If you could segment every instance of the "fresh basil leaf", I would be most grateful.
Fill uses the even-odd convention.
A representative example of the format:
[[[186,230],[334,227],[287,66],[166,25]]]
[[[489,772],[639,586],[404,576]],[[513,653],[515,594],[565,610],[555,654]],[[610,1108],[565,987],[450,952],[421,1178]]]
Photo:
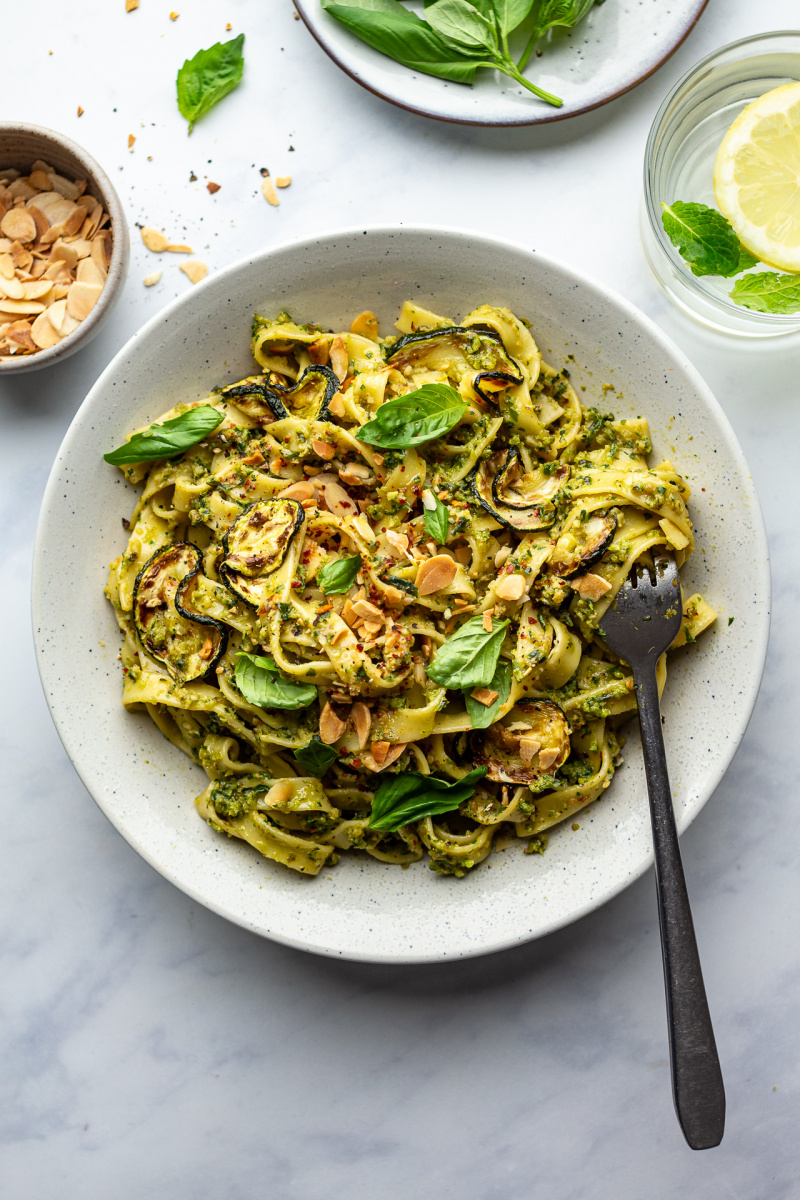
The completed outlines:
[[[435,509],[424,508],[424,527],[426,532],[436,544],[444,545],[447,540],[449,529],[449,515],[446,507],[434,494]]]
[[[736,304],[759,312],[780,315],[787,315],[800,312],[800,276],[795,274],[781,274],[774,272],[762,272],[746,275],[736,281],[730,295]]]
[[[208,405],[200,405],[168,421],[150,426],[147,430],[135,434],[122,446],[103,456],[106,462],[117,466],[172,458],[196,444],[218,427],[225,418],[224,413]]]
[[[493,723],[502,704],[508,699],[511,681],[511,669],[507,662],[500,660],[488,688],[498,692],[498,698],[489,706],[484,705],[472,697],[471,690],[466,690],[464,694],[467,712],[470,717],[473,729],[485,729]]]
[[[362,564],[361,556],[357,555],[346,558],[341,558],[326,564],[318,571],[317,580],[324,594],[340,594],[346,592],[354,582]]]
[[[310,742],[294,751],[294,758],[305,772],[318,778],[323,776],[338,756],[336,751],[333,747],[323,744],[319,738],[315,736]]]
[[[484,0],[482,5],[475,4],[486,16],[490,15],[485,12],[486,7],[493,9],[494,16],[501,36],[506,36],[520,25],[530,13],[534,0]]]
[[[241,34],[227,43],[217,43],[209,48],[200,51],[191,59],[187,59],[179,70],[176,81],[178,106],[181,113],[189,123],[189,133],[191,133],[195,123],[232,90],[236,87],[242,78],[244,62],[242,51],[245,34]]]
[[[411,581],[388,573],[385,578],[385,582],[390,585],[395,587],[409,595],[415,598],[418,596],[418,590],[415,584]]]
[[[375,792],[368,828],[394,833],[400,826],[431,816],[450,811],[474,794],[474,784],[486,775],[487,767],[481,766],[471,771],[460,780],[448,782],[432,776],[424,776],[416,773],[404,772],[386,778]]]
[[[497,32],[492,21],[488,20],[469,0],[439,0],[424,11],[428,23],[446,44],[463,53],[494,55],[498,49]]]
[[[317,699],[317,688],[310,684],[296,683],[281,676],[272,658],[259,656],[241,651],[237,656],[235,667],[235,678],[237,686],[247,701],[260,707],[287,710],[294,710],[307,707]]]
[[[518,64],[520,71],[524,69],[538,41],[551,29],[557,27],[572,28],[585,18],[595,3],[601,4],[604,0],[536,0],[533,5],[534,27]]]
[[[441,40],[430,26],[396,0],[387,0],[379,5],[373,0],[350,0],[346,5],[333,0],[322,0],[322,7],[363,42],[401,64],[414,70],[458,83],[471,84],[481,60],[454,51]]]
[[[667,235],[695,276],[712,275],[730,277],[759,261],[742,247],[734,231],[724,216],[716,210],[702,204],[676,201],[671,205],[662,204],[662,222]]]
[[[509,621],[494,622],[492,632],[484,630],[482,616],[475,616],[463,624],[455,633],[440,646],[427,669],[428,676],[441,686],[464,689],[479,686],[488,686],[493,679],[505,634]]]
[[[456,389],[448,384],[428,384],[401,397],[387,401],[379,407],[374,418],[361,427],[357,434],[359,440],[382,448],[395,449],[408,448],[428,441],[443,435],[458,423],[467,411],[468,407]]]

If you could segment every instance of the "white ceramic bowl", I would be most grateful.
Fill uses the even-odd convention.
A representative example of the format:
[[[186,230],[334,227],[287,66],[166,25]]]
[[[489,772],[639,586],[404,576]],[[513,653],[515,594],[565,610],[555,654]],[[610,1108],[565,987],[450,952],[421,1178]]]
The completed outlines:
[[[370,961],[425,961],[481,954],[541,936],[591,911],[638,877],[651,861],[649,819],[636,722],[631,723],[625,763],[605,797],[580,816],[578,833],[567,824],[553,831],[545,856],[525,856],[517,847],[492,857],[465,879],[438,878],[423,861],[405,870],[353,855],[311,880],[268,862],[244,844],[222,838],[197,816],[193,800],[205,784],[202,771],[164,740],[148,717],[126,714],[120,703],[119,634],[103,592],[107,564],[125,545],[121,518],[130,514],[136,494],[101,457],[132,428],[251,371],[249,332],[252,313],[283,310],[341,329],[362,309],[374,309],[388,331],[405,297],[449,315],[462,316],[482,300],[506,306],[531,320],[537,341],[551,363],[561,367],[569,353],[573,382],[587,387],[581,398],[626,415],[647,414],[654,434],[654,459],[672,457],[691,481],[698,548],[683,577],[689,590],[701,589],[722,613],[717,629],[672,658],[664,705],[666,741],[679,827],[684,830],[717,786],[744,733],[759,687],[768,636],[769,572],[763,522],[746,463],[724,414],[696,372],[654,324],[621,298],[556,262],[504,242],[462,232],[406,228],[334,233],[263,253],[213,276],[152,319],[114,359],[83,403],[61,447],[46,491],[35,549],[33,609],[38,661],[47,700],[65,747],[92,796],[129,843],[166,878],[213,910],[262,935],[315,952]],[[602,394],[609,381],[621,395]]]

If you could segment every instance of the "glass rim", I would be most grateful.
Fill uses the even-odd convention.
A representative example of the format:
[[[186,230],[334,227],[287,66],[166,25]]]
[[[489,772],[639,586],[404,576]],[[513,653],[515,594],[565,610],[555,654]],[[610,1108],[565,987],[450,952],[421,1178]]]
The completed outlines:
[[[796,39],[800,54],[800,29],[784,29],[753,34],[726,44],[709,53],[690,67],[671,88],[659,107],[651,125],[646,144],[643,167],[644,198],[649,224],[658,244],[672,263],[681,268],[683,280],[688,288],[713,306],[746,319],[752,323],[772,326],[781,325],[796,327],[800,321],[800,314],[771,314],[745,308],[721,297],[703,285],[700,277],[695,277],[680,257],[664,231],[653,188],[652,169],[655,158],[655,142],[663,124],[666,114],[674,99],[694,77],[701,73],[707,66],[733,50],[778,39]]]

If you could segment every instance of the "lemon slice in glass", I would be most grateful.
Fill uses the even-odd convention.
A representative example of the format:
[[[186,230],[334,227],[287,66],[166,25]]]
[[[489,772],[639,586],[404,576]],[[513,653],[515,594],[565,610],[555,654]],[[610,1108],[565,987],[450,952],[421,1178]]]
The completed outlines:
[[[790,272],[800,272],[800,81],[772,89],[748,105],[735,120],[724,137],[715,159],[713,183],[717,206],[728,220],[746,249],[770,266]]]

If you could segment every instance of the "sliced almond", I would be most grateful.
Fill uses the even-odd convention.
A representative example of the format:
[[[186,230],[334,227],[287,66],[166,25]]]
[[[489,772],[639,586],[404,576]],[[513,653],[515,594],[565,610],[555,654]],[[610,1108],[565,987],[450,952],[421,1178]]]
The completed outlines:
[[[370,751],[378,767],[383,766],[391,745],[390,741],[380,740],[371,742]]]
[[[292,181],[291,176],[280,176],[275,178],[275,186],[282,189],[290,186]]]
[[[488,610],[482,614],[482,622],[484,630],[488,633],[492,633],[493,627],[492,612]]]
[[[372,474],[370,470],[365,464],[357,463],[349,463],[339,470],[338,474],[343,483],[353,486],[363,486],[371,480]]]
[[[23,286],[14,274],[10,277],[5,277],[0,278],[0,298],[4,297],[11,299],[20,300],[24,298],[24,293]]]
[[[587,573],[570,582],[570,586],[583,598],[596,601],[611,590],[611,584],[601,576],[591,573]]]
[[[147,248],[152,251],[158,253],[165,251],[170,241],[163,232],[151,227],[142,227],[141,232],[142,240]]]
[[[165,248],[166,252],[179,253],[193,253],[193,248],[185,244],[168,244]]]
[[[91,257],[96,266],[105,274],[107,271],[111,260],[112,248],[112,236],[110,230],[104,229],[95,235],[91,243]]]
[[[74,282],[70,287],[67,303],[67,313],[78,321],[85,320],[98,300],[103,287],[99,284]]]
[[[30,300],[40,300],[46,303],[46,298],[52,289],[52,282],[47,280],[39,280],[27,282],[22,285],[24,292],[24,298]]]
[[[369,601],[363,598],[355,601],[352,605],[352,611],[358,616],[364,619],[377,621],[382,624],[384,615],[380,609]]]
[[[20,299],[10,299],[0,298],[0,314],[23,315],[34,315],[44,311],[45,305],[37,301],[31,301]]]
[[[74,246],[59,239],[52,247],[50,251],[50,258],[51,262],[60,261],[64,262],[68,268],[73,268],[77,265],[79,258],[78,253]]]
[[[189,260],[181,263],[179,268],[193,284],[197,284],[205,278],[208,270],[207,264],[199,260]]]
[[[407,743],[392,744],[381,741],[372,742],[371,751],[362,752],[362,762],[368,769],[378,772],[389,766],[399,758],[406,748]],[[375,753],[377,746],[378,754]]]
[[[44,273],[44,277],[55,282],[71,282],[72,278],[68,264],[62,260],[56,260],[47,267]]]
[[[499,698],[499,692],[485,687],[476,687],[470,693],[471,697],[486,707],[490,707]]]
[[[92,248],[92,242],[88,239],[81,237],[76,237],[68,243],[75,251],[79,259],[90,256]]]
[[[559,750],[555,748],[543,750],[539,754],[538,765],[543,771],[547,771],[555,762],[559,756]]]
[[[397,531],[389,529],[385,531],[385,536],[389,545],[397,557],[412,557],[408,554],[409,542],[408,535],[398,533]]]
[[[48,307],[45,314],[53,327],[55,332],[60,336],[65,336],[64,324],[66,316],[66,299],[59,299]]]
[[[79,197],[76,202],[79,206],[84,208],[87,213],[92,213],[99,207],[99,203],[96,198],[89,193],[85,193]]]
[[[31,186],[39,191],[48,191],[52,190],[52,186],[49,174],[40,169],[30,171],[29,182]]]
[[[28,210],[35,223],[38,238],[42,237],[49,227],[50,223],[48,219],[42,211],[34,204],[28,206]]]
[[[265,177],[262,182],[261,189],[265,199],[271,206],[278,207],[280,202],[273,182],[270,177]]]
[[[27,273],[33,262],[33,256],[30,250],[22,245],[19,241],[15,241],[12,245],[11,250],[11,256],[17,269],[22,272]]]
[[[81,190],[76,183],[54,172],[50,172],[47,177],[49,181],[42,190],[51,190],[56,191],[62,196],[72,201],[76,201],[81,194]]]
[[[38,348],[32,338],[31,327],[26,321],[16,321],[8,325],[5,335],[6,339],[30,351],[34,351]]]
[[[145,276],[143,282],[145,287],[151,287],[159,282],[163,273],[161,268]]]
[[[13,259],[9,253],[2,253],[0,256],[0,277],[7,279],[13,279],[15,276],[15,267]]]
[[[524,763],[531,762],[533,758],[539,751],[541,747],[541,742],[537,738],[522,736],[519,740],[519,749],[520,757]]]
[[[316,495],[315,490],[309,482],[305,481],[300,481],[290,485],[278,493],[278,498],[294,499],[301,502],[313,499]]]
[[[378,320],[375,314],[369,310],[365,310],[358,315],[352,322],[350,332],[354,334],[362,336],[374,341],[377,341],[379,333],[379,327]]]
[[[23,242],[33,242],[37,236],[36,225],[33,218],[25,207],[10,209],[0,221],[0,230],[7,237]]]
[[[425,489],[422,493],[422,500],[423,508],[427,511],[434,511],[436,508],[436,498],[433,492],[429,489]]]
[[[78,262],[75,277],[79,282],[97,284],[102,288],[105,282],[105,273],[101,271],[91,258],[85,258]]]
[[[330,364],[332,369],[342,383],[347,375],[348,371],[349,361],[346,347],[342,337],[337,337],[333,339],[330,348]]]
[[[457,566],[453,559],[446,555],[437,555],[422,562],[418,570],[416,578],[416,585],[420,596],[430,595],[450,585],[455,577],[457,570]]]
[[[55,330],[49,319],[47,310],[36,317],[31,328],[31,336],[36,346],[40,349],[47,349],[56,344],[61,340],[59,335]]]
[[[372,720],[371,714],[369,709],[363,702],[359,701],[352,706],[350,715],[354,729],[357,735],[360,749],[364,750],[367,744]]]
[[[345,408],[342,396],[340,392],[336,392],[329,403],[329,410],[330,414],[340,418],[345,416]]]
[[[321,712],[319,728],[321,741],[327,745],[332,745],[346,732],[346,724],[336,714],[327,700]]]
[[[311,444],[314,451],[321,459],[328,461],[334,458],[336,451],[335,447],[328,443],[318,439],[312,439]]]
[[[524,575],[513,573],[501,577],[495,584],[495,593],[499,598],[513,602],[520,600],[526,589],[526,581]]]
[[[496,554],[494,560],[495,567],[499,569],[502,567],[512,552],[512,548],[509,546],[503,546]]]
[[[139,4],[139,0],[125,0],[125,8],[126,12],[131,12],[137,9]]]
[[[363,514],[352,518],[352,527],[364,541],[371,543],[375,541],[375,535],[371,526]]]
[[[20,199],[27,200],[33,197],[36,193],[36,189],[30,185],[28,181],[23,177],[21,177],[11,183],[7,189],[7,194],[15,200]]]
[[[355,503],[348,493],[340,485],[332,474],[324,476],[321,488],[328,510],[336,516],[353,518],[358,511]]]

